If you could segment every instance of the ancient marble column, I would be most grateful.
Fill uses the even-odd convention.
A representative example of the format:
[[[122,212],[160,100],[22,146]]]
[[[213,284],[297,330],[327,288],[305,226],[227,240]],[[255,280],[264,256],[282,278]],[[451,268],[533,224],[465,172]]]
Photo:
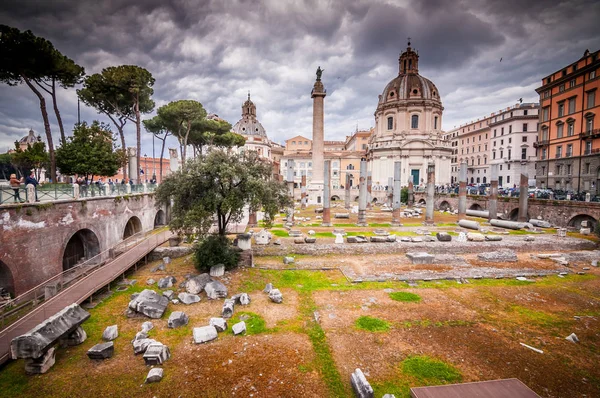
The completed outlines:
[[[407,204],[408,206],[412,206],[414,203],[414,186],[412,178],[410,178],[408,184],[408,191]]]
[[[458,209],[458,220],[466,218],[466,210],[467,200],[466,196],[467,192],[467,163],[461,162],[459,170],[459,186]]]
[[[435,189],[435,166],[433,162],[429,162],[427,168],[427,183],[426,190],[427,196],[426,203],[425,224],[433,224],[434,209],[434,205],[435,197],[434,199]]]
[[[294,195],[294,160],[288,158],[287,165],[287,172],[286,181],[288,185],[288,188],[292,203],[291,209],[288,210],[288,216],[287,223],[294,223],[294,206],[293,204],[295,200]]]
[[[256,227],[257,225],[257,213],[254,211],[250,210],[249,214],[248,227]]]
[[[345,208],[350,210],[351,206],[351,197],[350,182],[351,180],[350,173],[346,172],[346,182],[344,187],[345,191]]]
[[[401,226],[400,219],[401,188],[401,162],[397,161],[394,164],[393,191],[392,210],[392,226]]]
[[[497,219],[497,209],[498,187],[498,164],[491,164],[491,172],[490,191],[488,201],[488,220]]]
[[[331,181],[331,177],[330,173],[331,167],[331,160],[324,160],[324,182],[323,205],[323,215],[322,226],[327,227],[331,226],[330,208],[331,190],[330,192]]]
[[[527,215],[528,213],[528,174],[523,174],[523,172],[520,176],[520,182],[519,201],[518,222],[527,222],[529,219]]]
[[[367,167],[366,160],[361,159],[360,166],[359,194],[359,200],[358,221],[357,226],[368,226],[366,219],[367,193]]]
[[[137,161],[137,148],[135,147],[128,147],[127,149],[128,161],[129,168],[128,173],[129,179],[133,181],[135,185],[139,183],[139,181],[136,181],[137,175],[138,166]]]
[[[367,173],[367,208],[370,209],[372,208],[372,173],[373,172],[369,171]]]
[[[305,209],[306,207],[307,198],[306,185],[306,176],[304,173],[301,177],[301,209]]]
[[[312,176],[308,190],[309,192],[309,203],[316,204],[319,202],[319,198],[323,196],[324,156],[324,100],[326,93],[323,84],[318,76],[311,93],[313,101],[313,123],[312,146]]]

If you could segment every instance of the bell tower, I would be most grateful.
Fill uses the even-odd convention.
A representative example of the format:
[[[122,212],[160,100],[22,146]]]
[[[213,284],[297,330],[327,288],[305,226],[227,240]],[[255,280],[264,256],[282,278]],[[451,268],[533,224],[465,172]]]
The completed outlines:
[[[242,106],[242,117],[256,118],[256,108],[255,104],[251,101],[250,96],[250,92],[248,92],[248,99],[246,100]]]
[[[399,61],[399,74],[418,74],[418,62],[419,56],[417,52],[413,51],[411,45],[410,38],[408,38],[408,45],[406,51],[400,54]]]

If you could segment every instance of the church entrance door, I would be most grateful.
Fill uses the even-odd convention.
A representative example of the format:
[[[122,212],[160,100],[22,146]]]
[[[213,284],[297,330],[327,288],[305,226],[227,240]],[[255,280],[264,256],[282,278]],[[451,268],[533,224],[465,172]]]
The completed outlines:
[[[420,175],[419,174],[420,170],[418,169],[412,169],[411,172],[412,179],[414,186],[419,185],[419,179]]]

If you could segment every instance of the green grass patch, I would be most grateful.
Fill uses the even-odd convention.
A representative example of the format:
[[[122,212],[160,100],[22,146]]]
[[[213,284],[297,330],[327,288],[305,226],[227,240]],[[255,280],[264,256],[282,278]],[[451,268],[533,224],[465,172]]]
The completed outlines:
[[[289,235],[287,231],[283,230],[272,230],[270,231],[274,236],[281,237],[289,237]]]
[[[510,309],[518,314],[529,322],[541,327],[546,328],[559,328],[564,326],[568,324],[568,322],[559,318],[559,317],[549,314],[543,311],[535,310],[530,309],[522,306],[516,305],[512,305]]]
[[[368,223],[369,227],[389,227],[392,225],[389,223]]]
[[[427,356],[410,356],[401,363],[402,372],[407,375],[412,376],[418,380],[422,384],[432,385],[454,383],[462,381],[462,374],[453,366],[442,361],[431,358]]]
[[[393,292],[389,294],[389,296],[392,300],[404,302],[420,302],[422,298],[418,295],[413,293],[407,292]]]
[[[356,224],[348,223],[334,223],[333,226],[336,227],[356,227]]]
[[[283,224],[272,224],[270,228],[283,228]],[[258,224],[259,227],[266,227],[266,225],[263,221],[259,221]]]
[[[369,231],[349,231],[351,232],[346,232],[347,236],[359,236],[359,235],[367,237],[374,236],[376,235],[373,232]]]
[[[531,234],[531,232],[527,230],[510,230],[508,231],[509,235],[527,235]]]
[[[390,324],[383,320],[377,318],[366,316],[362,316],[357,319],[355,323],[355,327],[360,330],[375,332],[387,332],[390,328]]]
[[[239,322],[244,321],[246,325],[246,335],[253,335],[267,332],[270,330],[267,329],[265,320],[259,315],[255,313],[251,312],[238,312],[228,321],[229,331],[230,334],[233,334],[231,327],[235,324]]]
[[[459,224],[455,223],[438,223],[437,226],[443,227],[456,226]]]
[[[316,237],[327,238],[333,238],[335,237],[333,233],[331,232],[317,232],[312,236]]]

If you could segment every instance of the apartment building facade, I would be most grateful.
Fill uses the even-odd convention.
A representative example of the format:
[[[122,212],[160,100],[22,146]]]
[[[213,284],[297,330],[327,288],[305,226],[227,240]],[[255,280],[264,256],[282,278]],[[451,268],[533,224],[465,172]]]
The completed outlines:
[[[538,186],[580,192],[600,193],[600,118],[596,117],[600,111],[598,90],[600,86],[600,50],[593,53],[587,50],[580,59],[542,79],[542,84],[536,91],[540,96],[540,129],[536,145],[538,149],[538,158],[536,164],[536,175]]]

